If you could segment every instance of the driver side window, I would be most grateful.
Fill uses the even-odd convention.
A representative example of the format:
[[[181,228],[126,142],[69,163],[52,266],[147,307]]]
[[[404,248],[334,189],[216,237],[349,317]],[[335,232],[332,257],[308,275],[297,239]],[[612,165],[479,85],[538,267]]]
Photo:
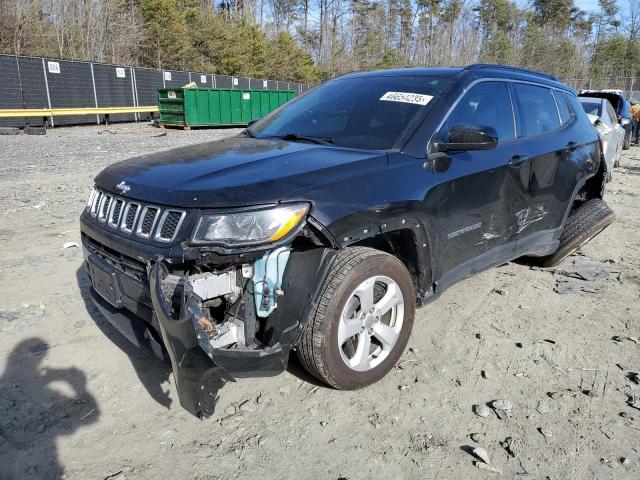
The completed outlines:
[[[515,138],[513,111],[509,92],[506,83],[492,81],[490,82],[482,82],[474,86],[467,92],[448,118],[442,130],[441,138],[443,142],[448,142],[448,133],[452,127],[462,124],[470,124],[485,127],[493,127],[498,134],[499,143]]]

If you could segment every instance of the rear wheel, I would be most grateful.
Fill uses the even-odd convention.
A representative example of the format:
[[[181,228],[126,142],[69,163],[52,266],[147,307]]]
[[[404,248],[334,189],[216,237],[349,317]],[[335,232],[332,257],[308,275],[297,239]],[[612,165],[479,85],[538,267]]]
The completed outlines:
[[[392,255],[367,247],[350,247],[340,252],[322,289],[320,300],[312,313],[297,352],[303,366],[313,375],[324,382],[338,389],[359,389],[380,380],[395,364],[404,350],[412,329],[415,312],[416,296],[412,279],[404,264]]]
[[[28,126],[24,128],[24,133],[28,135],[46,135],[46,128],[44,127],[40,127]]]
[[[0,127],[0,135],[18,135],[21,131],[17,128],[13,127]]]
[[[547,267],[551,267],[559,264],[562,260],[588,242],[603,230],[615,220],[615,214],[606,204],[602,199],[597,198],[586,201],[570,213],[565,224],[560,240],[560,245],[557,251],[551,255],[542,259],[542,266]]]
[[[630,132],[626,132],[625,137],[623,144],[623,150],[629,150],[631,145],[631,136],[632,136]]]

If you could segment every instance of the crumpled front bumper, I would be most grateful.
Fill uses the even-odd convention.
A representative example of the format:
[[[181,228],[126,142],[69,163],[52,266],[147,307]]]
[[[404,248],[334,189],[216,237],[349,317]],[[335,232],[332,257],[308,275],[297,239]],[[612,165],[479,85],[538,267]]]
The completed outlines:
[[[145,321],[132,312],[146,307],[127,296],[128,291],[120,286],[132,280],[126,273],[107,263],[98,255],[85,248],[85,261],[93,282],[92,296],[97,307],[113,326],[136,345],[171,363],[180,403],[189,412],[199,417],[207,417],[213,413],[218,391],[226,383],[238,377],[271,376],[286,370],[289,354],[298,340],[337,252],[329,248],[318,247],[299,251],[293,250],[282,280],[283,295],[278,301],[278,306],[265,318],[260,318],[262,335],[260,341],[250,346],[236,345],[226,348],[205,348],[195,327],[201,313],[201,299],[186,287],[183,293],[183,300],[178,310],[167,301],[167,275],[170,267],[161,256],[147,263],[147,275],[140,287],[146,302],[151,303],[153,319]],[[251,294],[246,296],[246,310],[255,309]],[[95,283],[101,278],[107,280],[112,291]],[[98,293],[96,286],[106,292]]]
[[[158,319],[163,340],[171,362],[180,402],[185,409],[198,416],[209,416],[212,412],[216,402],[215,393],[228,381],[232,381],[234,376],[264,376],[275,375],[285,370],[288,359],[289,349],[283,349],[281,344],[269,349],[251,350],[220,349],[212,350],[209,357],[200,346],[194,324],[200,315],[198,303],[202,301],[194,294],[185,294],[184,307],[177,318],[170,312],[162,291],[163,273],[160,260],[149,267],[150,290],[155,312]]]

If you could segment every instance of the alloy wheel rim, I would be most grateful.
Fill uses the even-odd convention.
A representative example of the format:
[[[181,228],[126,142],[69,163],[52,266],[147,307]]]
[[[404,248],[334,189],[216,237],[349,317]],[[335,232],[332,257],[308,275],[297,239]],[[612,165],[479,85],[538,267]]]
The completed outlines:
[[[358,285],[349,296],[341,313],[339,321],[337,340],[341,357],[346,366],[352,370],[362,372],[372,370],[382,363],[393,350],[401,333],[404,317],[404,299],[399,285],[392,279],[386,276],[378,275],[368,278]]]

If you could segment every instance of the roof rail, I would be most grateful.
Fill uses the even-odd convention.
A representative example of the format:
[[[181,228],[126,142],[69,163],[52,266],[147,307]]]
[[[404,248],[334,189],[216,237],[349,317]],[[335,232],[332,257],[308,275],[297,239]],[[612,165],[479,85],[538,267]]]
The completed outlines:
[[[544,77],[556,81],[560,81],[556,76],[547,73],[541,72],[519,67],[515,67],[506,65],[494,64],[486,64],[483,63],[479,64],[471,64],[464,68],[464,70],[470,70],[487,68],[509,70]]]

